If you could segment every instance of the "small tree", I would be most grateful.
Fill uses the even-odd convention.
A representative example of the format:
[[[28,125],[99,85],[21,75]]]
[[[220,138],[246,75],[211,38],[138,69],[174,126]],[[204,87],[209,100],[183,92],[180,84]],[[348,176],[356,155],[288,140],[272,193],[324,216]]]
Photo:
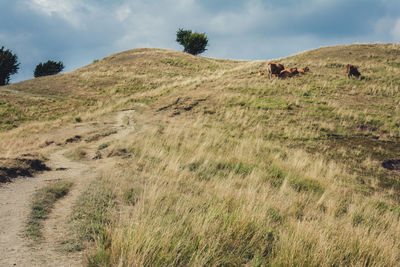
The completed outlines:
[[[64,66],[62,62],[61,61],[57,62],[49,60],[50,61],[48,61],[44,63],[39,63],[36,67],[34,73],[34,77],[39,77],[44,76],[57,74],[63,70],[64,68]]]
[[[4,47],[0,47],[0,85],[5,85],[9,83],[10,79],[10,75],[16,74],[19,68],[19,64],[17,61],[17,55],[12,53],[13,52],[7,49],[6,51]]]
[[[193,55],[197,55],[202,53],[207,50],[206,48],[208,44],[208,39],[205,33],[199,33],[195,32],[193,34],[191,30],[178,29],[176,36],[177,35],[176,41],[184,47],[184,51]]]

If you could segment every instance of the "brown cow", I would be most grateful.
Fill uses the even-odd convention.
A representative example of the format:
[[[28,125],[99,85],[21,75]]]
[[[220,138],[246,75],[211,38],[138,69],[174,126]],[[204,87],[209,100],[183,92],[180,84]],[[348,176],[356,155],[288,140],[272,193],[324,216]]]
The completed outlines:
[[[289,78],[293,76],[292,71],[291,73],[290,69],[285,69],[281,71],[279,75],[279,78]]]
[[[293,76],[297,75],[298,73],[299,75],[299,72],[297,68],[296,67],[294,68],[290,68],[289,71],[292,75]]]
[[[361,73],[358,70],[356,66],[349,64],[347,64],[346,67],[346,72],[349,79],[352,76],[357,77],[355,78],[360,78]]]
[[[309,68],[307,67],[303,68],[299,68],[298,70],[299,74],[306,74],[304,73],[309,72]]]
[[[268,76],[270,79],[273,75],[274,74],[278,75],[280,74],[283,69],[284,71],[284,65],[278,63],[274,63],[270,62],[268,64]]]
[[[279,77],[282,78],[289,78],[295,76],[299,74],[299,72],[297,68],[292,68],[288,69],[285,69],[280,72]]]
[[[259,71],[258,74],[258,76],[262,76],[266,74],[265,73],[264,71]]]

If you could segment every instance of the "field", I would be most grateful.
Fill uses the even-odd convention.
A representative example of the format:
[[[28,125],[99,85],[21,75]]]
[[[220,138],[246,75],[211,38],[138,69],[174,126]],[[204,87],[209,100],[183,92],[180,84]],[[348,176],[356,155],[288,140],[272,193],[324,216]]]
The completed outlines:
[[[101,171],[77,200],[72,214],[70,235],[87,250],[86,264],[90,266],[190,265],[313,266],[396,266],[400,260],[399,232],[400,228],[400,187],[399,172],[381,167],[385,160],[400,158],[400,44],[361,44],[321,48],[277,60],[288,67],[310,67],[310,73],[286,79],[272,79],[257,75],[259,70],[265,70],[267,61],[238,61],[196,57],[178,52],[156,49],[138,49],[116,54],[73,72],[30,80],[0,88],[0,149],[6,158],[17,159],[23,154],[36,154],[43,158],[49,157],[61,146],[68,149],[65,139],[80,135],[66,156],[73,160],[98,164],[87,154],[96,153],[100,158],[113,158],[113,166]],[[120,122],[131,126],[130,130],[117,136],[108,122],[126,110],[133,110],[129,117],[119,116]],[[344,67],[348,63],[357,65],[363,76],[361,80],[347,78]],[[97,141],[94,151],[89,145]]]

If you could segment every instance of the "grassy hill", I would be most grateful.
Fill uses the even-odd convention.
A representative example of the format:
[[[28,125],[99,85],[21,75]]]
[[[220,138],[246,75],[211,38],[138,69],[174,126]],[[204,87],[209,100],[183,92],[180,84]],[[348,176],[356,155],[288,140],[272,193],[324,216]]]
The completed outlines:
[[[196,57],[178,52],[155,49],[137,49],[110,56],[93,64],[69,73],[30,80],[0,88],[0,150],[10,155],[33,152],[49,153],[43,145],[48,140],[63,140],[79,129],[79,125],[106,121],[109,115],[119,110],[134,109],[135,130],[127,136],[100,149],[106,155],[118,155],[117,151],[125,151],[115,168],[104,173],[82,196],[73,216],[74,223],[82,230],[79,235],[82,240],[93,240],[95,248],[89,258],[90,265],[113,264],[123,266],[172,264],[187,265],[312,265],[371,265],[394,266],[400,261],[400,249],[398,239],[400,208],[400,185],[398,172],[381,167],[384,160],[398,158],[400,153],[400,44],[329,46],[279,60],[288,67],[309,67],[311,71],[303,76],[286,79],[271,79],[257,76],[258,70],[265,70],[267,61],[235,61]],[[349,63],[357,65],[365,79],[347,79],[344,66]]]

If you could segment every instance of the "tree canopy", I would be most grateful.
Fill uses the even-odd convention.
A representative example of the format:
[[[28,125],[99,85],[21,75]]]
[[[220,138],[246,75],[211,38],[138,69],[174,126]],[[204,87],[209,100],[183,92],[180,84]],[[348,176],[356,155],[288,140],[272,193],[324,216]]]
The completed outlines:
[[[208,39],[205,33],[200,33],[194,32],[193,34],[191,30],[189,30],[179,29],[177,32],[176,37],[177,35],[176,41],[184,47],[184,51],[193,55],[197,55],[202,53],[207,50],[206,48],[208,44]]]
[[[0,85],[5,85],[9,83],[10,79],[10,75],[16,74],[19,68],[19,65],[17,55],[12,53],[12,51],[8,49],[7,50],[3,47],[1,47],[0,50]]]
[[[61,61],[57,62],[49,60],[50,61],[48,61],[44,63],[39,63],[36,67],[34,73],[34,77],[39,77],[44,76],[57,74],[63,70],[64,68],[64,66],[62,62]]]

